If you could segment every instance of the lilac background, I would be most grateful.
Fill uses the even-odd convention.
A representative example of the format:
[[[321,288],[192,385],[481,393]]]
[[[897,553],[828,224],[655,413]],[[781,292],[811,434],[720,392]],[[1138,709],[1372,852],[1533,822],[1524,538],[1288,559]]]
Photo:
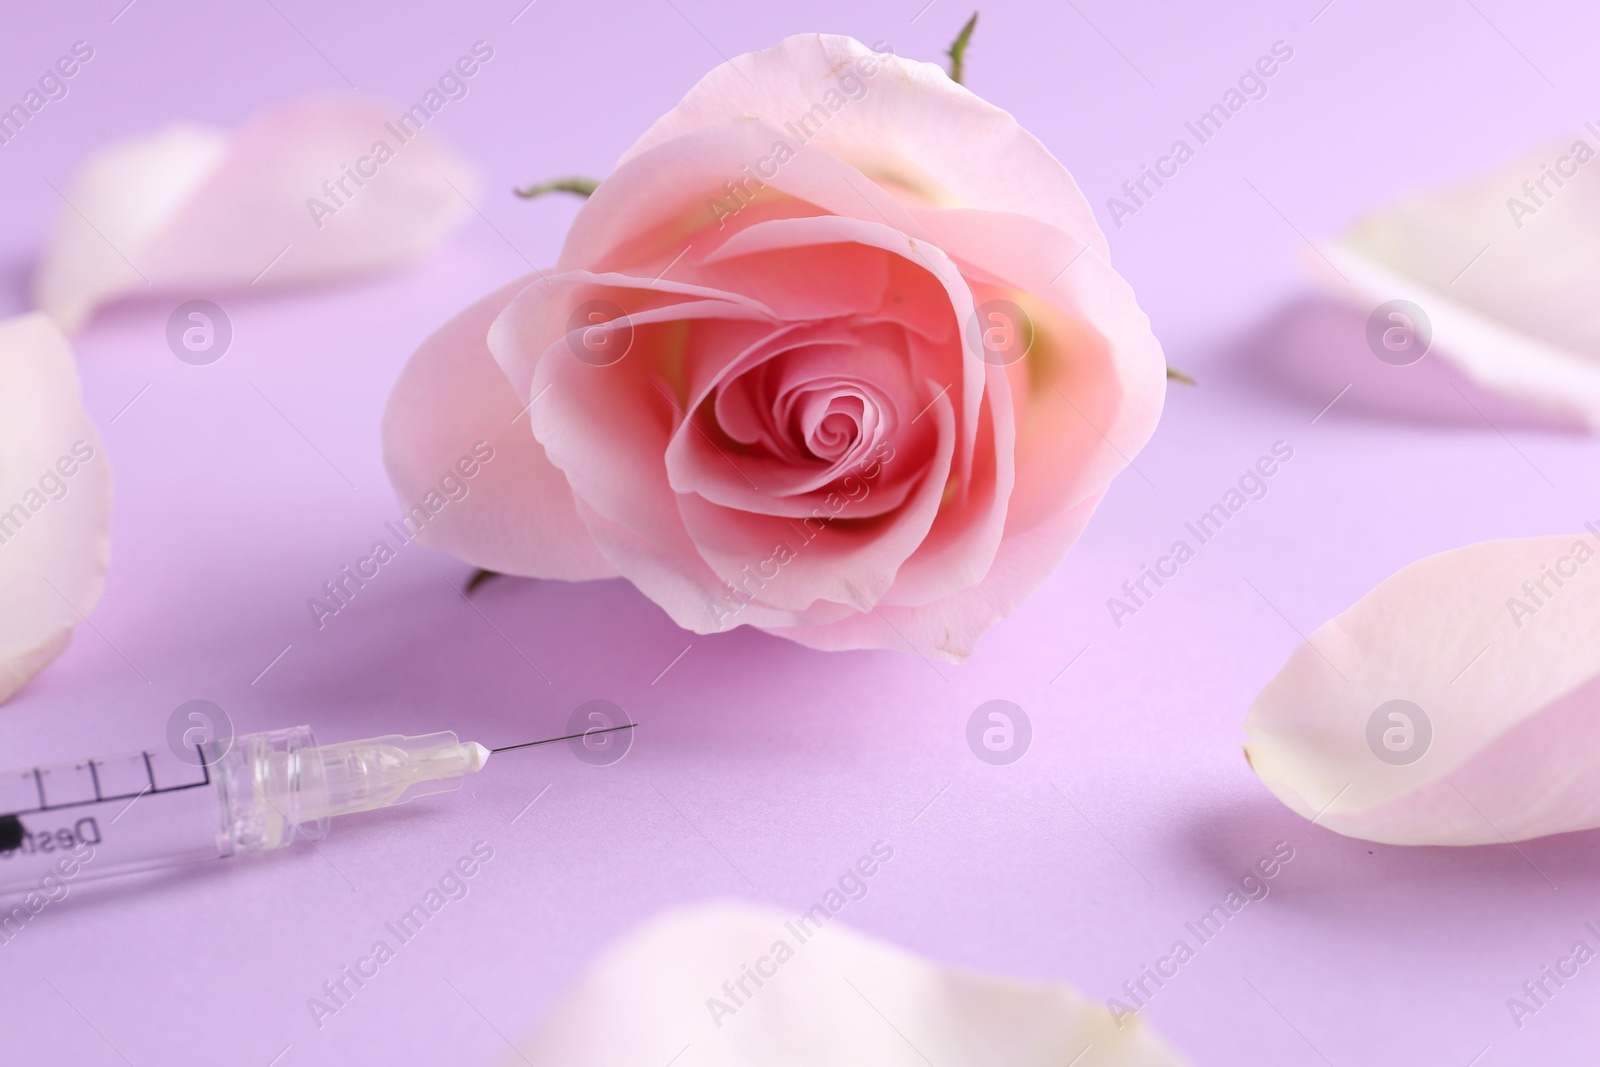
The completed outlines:
[[[1505,1000],[1600,918],[1600,839],[1593,834],[1468,850],[1390,848],[1343,839],[1288,814],[1251,775],[1239,753],[1243,712],[1298,639],[1408,560],[1487,537],[1563,532],[1600,517],[1595,443],[1578,435],[1494,429],[1458,401],[1455,420],[1429,426],[1361,413],[1377,396],[1299,396],[1259,372],[1273,355],[1361,350],[1362,318],[1305,305],[1300,236],[1332,233],[1376,203],[1577,129],[1597,90],[1594,8],[1490,0],[1177,3],[986,3],[969,62],[969,85],[1019,116],[1075,173],[1109,228],[1104,202],[1280,38],[1295,58],[1111,243],[1174,362],[1202,383],[1172,390],[1162,426],[1059,572],[960,669],[894,653],[819,654],[748,630],[706,638],[683,633],[626,584],[495,583],[466,606],[453,590],[465,566],[413,547],[319,633],[304,603],[398,511],[381,468],[377,427],[387,390],[416,342],[467,301],[556,254],[573,202],[519,203],[502,190],[551,175],[604,172],[625,146],[717,61],[803,31],[834,30],[934,59],[971,9],[949,0],[864,3],[598,2],[495,0],[389,11],[389,5],[148,0],[99,0],[13,10],[0,41],[0,99],[9,104],[75,39],[91,41],[96,58],[0,155],[0,312],[22,311],[26,278],[76,163],[101,142],[183,117],[231,127],[274,101],[352,83],[403,105],[481,37],[497,55],[433,128],[485,169],[482,211],[438,257],[405,274],[343,287],[230,301],[234,349],[210,368],[180,364],[162,341],[171,299],[126,304],[99,315],[77,341],[86,396],[117,474],[113,567],[104,600],[67,655],[0,713],[0,752],[8,766],[157,745],[170,709],[197,695],[221,702],[243,730],[311,722],[324,740],[448,728],[493,745],[558,732],[580,700],[612,698],[645,724],[628,759],[598,771],[557,750],[501,756],[462,794],[341,826],[322,848],[124,887],[83,887],[0,950],[4,1059],[84,1064],[488,1063],[505,1054],[604,943],[660,907],[729,894],[803,910],[878,838],[897,853],[845,921],[934,958],[1114,995],[1279,839],[1297,849],[1267,900],[1247,908],[1156,996],[1146,1016],[1199,1064],[1498,1064],[1575,1062],[1595,1042],[1600,978],[1585,971],[1518,1032]],[[319,1033],[304,1003],[479,838],[496,850],[466,899],[449,907]],[[1252,504],[1119,631],[1104,602],[1280,438],[1296,449],[1265,500]],[[991,698],[1013,699],[1033,716],[1034,748],[1010,768],[980,764],[963,739],[969,712]]]

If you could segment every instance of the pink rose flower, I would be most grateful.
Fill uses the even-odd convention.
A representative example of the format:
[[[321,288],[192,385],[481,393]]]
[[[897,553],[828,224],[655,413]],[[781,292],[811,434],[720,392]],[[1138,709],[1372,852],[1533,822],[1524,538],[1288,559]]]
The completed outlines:
[[[423,344],[396,385],[384,422],[386,464],[402,500],[421,500],[472,441],[491,441],[498,459],[482,468],[468,497],[428,519],[420,539],[491,571],[571,580],[624,576],[684,627],[704,634],[748,624],[820,649],[898,648],[956,661],[1047,577],[1082,530],[1110,482],[1153,433],[1165,395],[1165,359],[1127,283],[1109,267],[1106,240],[1070,174],[1012,118],[927,64],[876,53],[849,37],[804,35],[714,69],[632,147],[577,215],[554,270],[519,279],[468,308]]]

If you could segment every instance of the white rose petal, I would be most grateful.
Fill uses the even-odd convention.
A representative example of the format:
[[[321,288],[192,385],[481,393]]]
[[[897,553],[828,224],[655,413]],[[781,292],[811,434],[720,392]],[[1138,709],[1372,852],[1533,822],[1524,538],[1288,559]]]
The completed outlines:
[[[696,906],[656,918],[603,954],[532,1038],[502,1063],[595,1067],[672,1062],[675,1067],[835,1067],[846,1064],[898,1067],[993,1064],[1009,1067],[1171,1067],[1187,1063],[1134,1018],[1119,1028],[1108,1011],[1065,986],[998,979],[942,966],[849,930],[834,920],[803,927],[795,916],[738,902]]]
[[[57,226],[33,282],[35,303],[71,332],[100,304],[128,294],[216,292],[317,282],[385,269],[412,260],[433,248],[467,215],[478,184],[473,170],[395,110],[360,99],[317,98],[273,109],[231,133],[180,124],[110,145],[88,159],[64,193]]]
[[[0,322],[0,701],[8,698],[67,647],[80,612],[87,615],[101,595],[108,561],[112,474],[95,430],[80,403],[78,378],[70,345],[51,319],[38,313]]]
[[[1553,422],[1600,428],[1600,243],[1600,132],[1591,130],[1513,160],[1495,171],[1447,188],[1414,195],[1374,215],[1307,258],[1321,281],[1365,312],[1393,300],[1408,300],[1424,310],[1432,329],[1432,358],[1442,359],[1475,385],[1512,401],[1529,414]]]
[[[1486,542],[1431,556],[1402,569],[1310,636],[1253,703],[1245,724],[1247,758],[1264,783],[1292,809],[1341,834],[1395,844],[1461,845],[1499,843],[1600,826],[1600,779],[1593,768],[1600,741],[1600,527],[1577,535]]]

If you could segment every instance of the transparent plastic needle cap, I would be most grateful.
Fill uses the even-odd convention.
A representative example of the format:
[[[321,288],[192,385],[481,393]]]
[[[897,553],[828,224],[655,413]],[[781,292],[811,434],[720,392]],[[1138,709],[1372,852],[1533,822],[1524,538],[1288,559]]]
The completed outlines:
[[[392,735],[316,747],[301,753],[314,782],[320,776],[320,795],[301,796],[300,809],[309,820],[399,805],[419,797],[458,789],[464,776],[482,769],[491,752],[476,742],[461,742],[454,732],[446,731],[417,736]]]
[[[317,747],[307,726],[289,730],[241,736],[218,767],[227,806],[225,834],[233,851],[252,852],[287,847],[297,834],[313,841],[325,837],[331,817],[399,805],[418,797],[458,789],[464,776],[482,769],[491,753],[481,744],[460,741],[455,733],[447,731],[417,736],[392,735]]]

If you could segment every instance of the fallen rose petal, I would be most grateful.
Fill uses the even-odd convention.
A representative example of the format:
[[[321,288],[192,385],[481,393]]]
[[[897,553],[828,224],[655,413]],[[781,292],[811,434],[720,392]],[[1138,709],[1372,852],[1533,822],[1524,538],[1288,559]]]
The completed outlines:
[[[93,426],[80,404],[78,378],[71,347],[51,319],[36,313],[0,322],[0,701],[7,699],[68,646],[74,625],[93,608],[102,591],[108,561],[112,474]]]
[[[1484,845],[1600,826],[1600,779],[1594,774],[1594,754],[1600,746],[1600,528],[1591,523],[1584,534],[1486,542],[1431,556],[1402,569],[1309,637],[1254,702],[1245,722],[1247,758],[1264,783],[1292,809],[1341,834],[1394,844]]]
[[[182,124],[112,144],[89,158],[66,190],[54,233],[34,279],[34,302],[70,332],[103,303],[128,294],[217,292],[318,282],[385,269],[412,260],[435,247],[469,211],[477,183],[473,170],[426,132],[397,125],[400,112],[362,99],[316,98],[280,107],[256,117],[233,134]]]
[[[1596,160],[1595,138],[1581,137],[1553,144],[1455,186],[1416,195],[1372,216],[1307,258],[1318,278],[1365,313],[1400,299],[1421,307],[1432,335],[1430,358],[1442,359],[1470,382],[1511,399],[1549,422],[1600,428],[1600,308],[1593,295],[1600,287],[1600,161]]]
[[[1242,347],[1244,360],[1263,377],[1284,388],[1308,406],[1307,418],[1325,410],[1335,417],[1373,417],[1436,426],[1509,429],[1564,430],[1586,434],[1586,422],[1578,416],[1533,407],[1502,392],[1491,391],[1469,379],[1449,361],[1434,355],[1412,362],[1376,358],[1368,332],[1375,318],[1387,329],[1397,324],[1387,316],[1395,309],[1379,312],[1342,298],[1310,293],[1283,306]]]
[[[672,1063],[677,1067],[835,1067],[869,1063],[877,1067],[998,1064],[1014,1067],[1177,1067],[1187,1062],[1134,1017],[1118,1026],[1108,1010],[1061,984],[1025,983],[945,967],[828,921],[826,925],[763,907],[731,902],[697,906],[659,916],[603,953],[533,1036],[501,1063],[593,1067]]]

